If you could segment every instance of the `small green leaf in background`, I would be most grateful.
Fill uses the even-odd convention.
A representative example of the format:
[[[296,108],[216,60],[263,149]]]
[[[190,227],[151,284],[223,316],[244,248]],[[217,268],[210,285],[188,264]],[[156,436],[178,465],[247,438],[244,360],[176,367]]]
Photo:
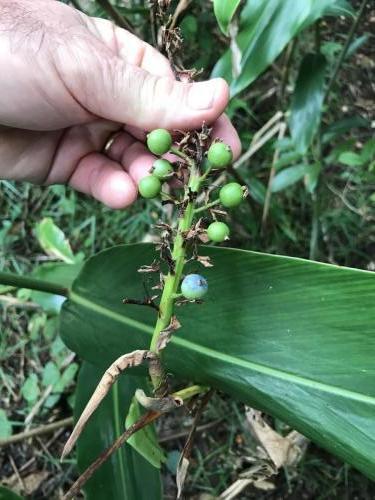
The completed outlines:
[[[274,193],[278,192],[297,182],[305,176],[309,172],[310,166],[301,164],[290,167],[284,169],[275,176],[272,182],[271,191]]]
[[[363,148],[361,152],[361,157],[364,163],[366,163],[374,159],[375,159],[375,138],[373,138],[366,142],[366,143],[363,147]]]
[[[291,110],[289,125],[294,143],[297,150],[301,153],[305,153],[310,145],[319,126],[324,96],[324,88],[325,74],[327,63],[323,55],[319,54],[308,54],[303,59],[300,67],[295,89],[292,97]]]
[[[301,159],[301,153],[294,151],[288,151],[288,152],[281,154],[280,157],[274,165],[276,170],[277,170],[285,166],[291,165],[292,164]]]
[[[71,363],[64,371],[54,387],[54,392],[60,393],[64,391],[66,387],[68,387],[73,381],[75,377],[78,370],[78,364],[76,363]]]
[[[266,187],[257,178],[253,177],[254,178],[250,178],[248,185],[249,195],[258,203],[262,205],[263,205],[265,200],[266,194]]]
[[[187,42],[194,40],[198,32],[198,22],[196,17],[192,15],[186,15],[182,20],[180,24],[180,27],[182,35],[184,41]]]
[[[333,139],[346,133],[353,129],[360,128],[365,128],[370,127],[371,123],[360,115],[357,115],[340,120],[335,122],[323,129],[322,140],[322,144],[329,143]]]
[[[365,44],[370,37],[371,36],[367,33],[363,35],[356,38],[350,45],[346,53],[345,58],[346,59],[350,58],[363,44]]]
[[[326,8],[326,10],[325,15],[338,16],[342,15],[346,16],[350,16],[354,17],[355,11],[349,0],[334,0],[330,2],[330,3]]]
[[[33,315],[29,322],[27,327],[30,337],[30,339],[34,341],[38,339],[41,332],[45,327],[47,321],[47,317],[45,313],[42,312],[41,314],[37,313]]]
[[[214,0],[213,5],[214,3],[214,11],[217,21],[222,32],[227,36],[229,25],[241,1],[242,0]]]
[[[176,475],[179,461],[180,460],[181,452],[177,450],[173,450],[169,452],[167,457],[166,466],[171,473],[175,475]]]
[[[314,192],[318,183],[319,175],[321,171],[321,165],[319,162],[315,162],[317,163],[310,165],[309,169],[304,178],[305,186],[307,191],[311,194]]]
[[[12,435],[12,426],[7,417],[6,412],[2,409],[0,409],[0,439],[3,439],[8,437]]]
[[[59,380],[60,376],[60,371],[55,363],[51,361],[49,361],[45,366],[43,370],[42,379],[42,384],[46,387],[50,385],[52,385],[52,386]]]
[[[21,497],[17,494],[7,488],[0,486],[0,500],[23,500],[23,497]]]
[[[62,230],[56,226],[51,218],[44,218],[40,223],[36,225],[35,233],[39,243],[45,252],[49,255],[72,265],[76,260],[69,243]]]
[[[49,377],[50,384],[53,386],[52,392],[46,400],[44,404],[44,408],[50,408],[54,407],[59,400],[62,394],[65,390],[73,381],[75,377],[78,370],[78,363],[71,363],[63,372],[60,376],[60,371],[57,366],[53,363],[50,364],[55,366],[54,368],[50,367],[48,371],[48,375],[45,375],[45,381]]]
[[[31,404],[35,402],[40,394],[40,390],[38,384],[38,378],[36,374],[32,372],[26,379],[21,388],[21,393],[23,397],[27,402]]]
[[[352,151],[346,151],[342,153],[341,153],[338,159],[339,162],[345,165],[352,167],[360,166],[364,163],[362,158],[361,155]]]
[[[127,442],[130,445],[148,461],[152,465],[157,468],[160,468],[162,463],[165,462],[166,458],[164,453],[158,442],[154,426],[148,425],[129,438]],[[133,398],[126,418],[125,427],[128,428],[140,418],[142,414],[139,404],[135,398]]]

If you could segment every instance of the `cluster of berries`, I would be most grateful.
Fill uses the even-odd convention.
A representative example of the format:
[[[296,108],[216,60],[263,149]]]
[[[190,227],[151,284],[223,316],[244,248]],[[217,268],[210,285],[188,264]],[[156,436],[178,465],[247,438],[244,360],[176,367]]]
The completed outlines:
[[[142,178],[138,185],[139,192],[141,196],[147,199],[152,199],[160,195],[162,188],[162,183],[168,181],[172,176],[174,172],[174,167],[172,163],[166,159],[162,158],[158,158],[153,164],[150,174]],[[207,157],[209,168],[218,169],[224,169],[232,162],[233,156],[230,146],[220,141],[216,141],[212,143],[207,152]],[[208,289],[208,285],[206,279],[200,275],[196,274],[188,274],[181,283],[181,292],[184,297],[189,300],[194,300],[202,298],[206,293]],[[155,129],[148,134],[147,139],[147,146],[150,152],[158,156],[164,155],[170,151],[172,147],[172,136],[166,129]],[[221,187],[217,202],[226,208],[232,208],[238,206],[242,201],[244,197],[244,187],[235,182],[230,182]],[[214,221],[207,228],[206,233],[209,240],[216,243],[220,243],[229,238],[230,230],[226,223],[218,221]]]

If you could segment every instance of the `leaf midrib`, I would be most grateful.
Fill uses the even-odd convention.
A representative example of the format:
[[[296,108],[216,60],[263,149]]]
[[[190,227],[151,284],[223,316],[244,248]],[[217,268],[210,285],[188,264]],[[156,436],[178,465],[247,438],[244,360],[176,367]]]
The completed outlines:
[[[195,343],[180,337],[173,337],[171,342],[192,351],[197,352],[211,358],[220,360],[226,363],[251,370],[281,380],[294,383],[301,386],[350,399],[354,401],[370,404],[375,406],[375,397],[333,385],[331,385],[308,378],[302,378],[301,376],[282,370],[269,367],[269,366],[235,357]],[[71,301],[121,323],[147,333],[151,337],[154,329],[141,322],[110,310],[96,303],[81,296],[75,292],[70,291],[69,298]]]

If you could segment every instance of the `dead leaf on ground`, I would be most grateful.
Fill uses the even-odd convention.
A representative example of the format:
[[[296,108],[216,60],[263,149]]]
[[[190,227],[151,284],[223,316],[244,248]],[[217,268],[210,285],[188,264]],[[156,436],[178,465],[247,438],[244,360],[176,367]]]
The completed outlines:
[[[49,475],[49,471],[36,471],[22,478],[22,485],[16,474],[14,474],[8,478],[2,481],[2,485],[6,486],[16,493],[20,495],[24,494],[29,495],[33,494],[37,490],[41,484]]]
[[[305,450],[309,440],[296,431],[293,431],[285,437],[282,436],[269,426],[262,417],[262,413],[251,408],[247,408],[246,413],[246,417],[252,433],[259,443],[265,450],[277,469],[286,466],[292,466],[297,464],[301,458]]]

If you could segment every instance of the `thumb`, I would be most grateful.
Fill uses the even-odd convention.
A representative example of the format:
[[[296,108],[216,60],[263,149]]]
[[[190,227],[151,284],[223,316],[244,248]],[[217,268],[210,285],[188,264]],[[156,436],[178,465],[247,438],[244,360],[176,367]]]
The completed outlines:
[[[229,96],[228,84],[224,80],[219,78],[203,82],[192,83],[180,82],[168,77],[163,77],[149,73],[144,69],[126,62],[120,58],[107,52],[102,53],[99,58],[91,52],[90,57],[78,58],[79,64],[73,71],[74,78],[79,84],[72,88],[72,78],[68,78],[65,83],[70,89],[76,100],[88,111],[99,117],[147,130],[160,127],[170,129],[191,129],[200,127],[203,122],[212,123],[222,114],[228,102]]]

